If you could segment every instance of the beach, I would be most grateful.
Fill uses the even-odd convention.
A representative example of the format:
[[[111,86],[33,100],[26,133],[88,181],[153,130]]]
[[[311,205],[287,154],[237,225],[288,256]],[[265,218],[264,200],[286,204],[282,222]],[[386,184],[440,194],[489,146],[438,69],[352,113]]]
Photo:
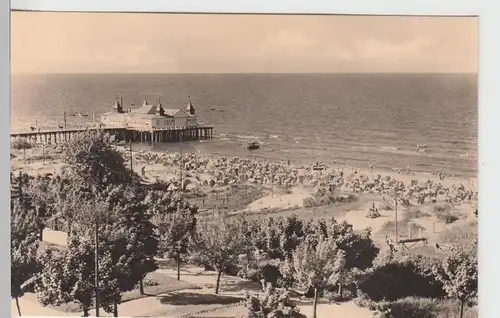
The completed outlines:
[[[160,182],[169,185],[170,192],[179,188],[181,177],[187,196],[199,205],[202,212],[211,213],[215,210],[222,211],[228,215],[244,214],[259,215],[279,215],[302,214],[312,218],[321,215],[327,217],[334,216],[351,224],[358,229],[370,226],[375,233],[381,231],[385,224],[393,220],[394,186],[401,186],[405,189],[399,191],[400,211],[413,209],[428,210],[428,218],[418,220],[426,234],[437,234],[436,228],[443,229],[450,226],[441,226],[443,222],[438,220],[432,211],[434,206],[445,205],[462,216],[464,220],[473,220],[473,213],[477,206],[477,182],[476,178],[452,177],[446,176],[442,180],[436,175],[406,171],[382,170],[357,168],[350,166],[325,166],[323,170],[314,170],[314,165],[298,165],[272,162],[264,159],[249,159],[238,157],[228,157],[195,153],[169,153],[136,149],[133,153],[132,164],[134,171],[150,183]],[[32,175],[51,173],[59,174],[62,163],[57,148],[50,147],[44,150],[45,160],[41,157],[41,149],[15,150],[11,165],[13,172],[24,171]],[[331,193],[338,197],[352,195],[356,197],[354,202],[324,202],[318,199],[318,191],[327,193],[332,184],[336,189]],[[115,148],[122,153],[127,163],[131,161],[128,147],[118,146]],[[375,204],[382,217],[366,218],[367,213]],[[316,197],[316,203],[305,206],[306,199]],[[376,188],[372,182],[378,179],[382,180]],[[408,200],[408,206],[404,206],[404,200]]]

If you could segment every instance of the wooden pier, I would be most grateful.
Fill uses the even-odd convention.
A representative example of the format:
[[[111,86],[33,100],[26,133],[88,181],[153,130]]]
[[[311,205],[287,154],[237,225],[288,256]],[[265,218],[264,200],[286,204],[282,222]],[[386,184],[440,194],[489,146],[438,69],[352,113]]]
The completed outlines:
[[[190,127],[172,127],[160,129],[148,129],[145,127],[92,127],[52,130],[36,131],[14,132],[10,134],[11,139],[24,139],[30,142],[46,144],[54,144],[68,141],[78,134],[87,131],[94,131],[101,130],[115,136],[116,141],[157,143],[172,142],[200,140],[212,139],[214,126],[208,125],[200,125],[202,124]]]

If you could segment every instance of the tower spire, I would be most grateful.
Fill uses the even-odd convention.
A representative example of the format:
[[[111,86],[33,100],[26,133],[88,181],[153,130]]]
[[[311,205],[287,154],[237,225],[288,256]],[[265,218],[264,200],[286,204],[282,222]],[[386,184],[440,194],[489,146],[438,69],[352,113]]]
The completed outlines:
[[[161,103],[161,97],[158,97],[158,103],[156,112],[162,116],[164,115],[164,110]]]
[[[191,101],[190,95],[189,97],[188,95],[188,100],[189,100],[188,104],[186,108],[186,111],[191,115],[195,115],[195,109]]]

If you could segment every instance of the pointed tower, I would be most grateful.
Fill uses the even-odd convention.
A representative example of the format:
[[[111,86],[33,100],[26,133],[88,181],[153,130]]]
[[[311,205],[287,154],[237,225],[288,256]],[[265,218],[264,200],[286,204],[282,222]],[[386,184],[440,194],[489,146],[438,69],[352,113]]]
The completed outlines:
[[[123,109],[123,108],[119,100],[118,101],[118,97],[116,97],[115,103],[113,107],[114,110],[118,113],[122,113]]]
[[[162,99],[158,98],[158,104],[156,110],[156,114],[161,115],[159,116],[164,116],[164,108],[162,107],[161,100]]]
[[[188,96],[189,101],[187,106],[186,109],[186,110],[189,114],[194,116],[195,114],[195,109],[191,101],[190,96]]]
[[[144,106],[145,106],[149,105],[147,99],[146,95],[144,98],[143,105]]]

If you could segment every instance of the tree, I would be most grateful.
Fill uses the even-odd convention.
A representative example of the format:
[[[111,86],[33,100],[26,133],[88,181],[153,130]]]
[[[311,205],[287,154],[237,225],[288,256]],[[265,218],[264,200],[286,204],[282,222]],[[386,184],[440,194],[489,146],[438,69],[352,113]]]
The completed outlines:
[[[364,270],[371,267],[379,252],[379,248],[375,246],[374,242],[371,238],[371,230],[368,228],[361,231],[355,231],[352,225],[344,221],[339,223],[333,218],[328,221],[320,220],[313,220],[308,223],[305,230],[306,234],[306,240],[308,244],[314,246],[323,237],[335,243],[339,249],[343,251],[345,255],[345,263],[341,272],[341,276],[338,281],[338,292],[341,300],[343,297],[343,287],[354,281],[355,273],[360,270]]]
[[[193,257],[201,263],[210,264],[217,272],[217,277],[215,293],[218,294],[220,284],[220,280],[222,272],[226,267],[238,263],[238,255],[245,253],[247,249],[239,238],[238,227],[235,223],[232,223],[226,219],[221,218],[213,223],[204,223],[198,224],[196,237],[193,243]]]
[[[460,305],[460,318],[463,318],[464,307],[465,303],[472,297],[476,297],[478,288],[478,274],[477,249],[473,248],[469,250],[462,248],[453,248],[443,260],[439,266],[435,266],[433,271],[438,281],[442,283],[443,287],[449,298],[459,299]]]
[[[88,184],[100,188],[109,184],[127,182],[131,180],[136,180],[137,176],[127,168],[123,156],[116,150],[112,146],[112,142],[110,136],[100,131],[89,131],[76,135],[74,138],[63,144],[63,155],[64,169],[73,177],[81,178]]]
[[[21,312],[18,299],[23,296],[25,291],[24,284],[34,275],[41,270],[37,261],[38,239],[36,235],[38,230],[37,219],[33,208],[28,205],[27,202],[17,198],[12,201],[11,220],[11,297],[15,299],[19,316],[21,316]]]
[[[292,259],[294,251],[297,247],[302,241],[304,237],[304,223],[294,215],[290,216],[279,219],[278,226],[280,235],[279,237],[282,254],[282,259],[289,258],[287,259]]]
[[[143,280],[147,274],[154,271],[159,268],[154,258],[157,254],[158,250],[158,238],[154,224],[151,222],[152,216],[150,209],[144,202],[145,193],[138,187],[132,185],[119,192],[123,195],[117,204],[111,206],[117,218],[115,222],[107,222],[110,232],[115,228],[121,228],[126,234],[126,243],[124,255],[128,261],[128,267],[130,265],[131,281],[140,282],[140,294],[144,294]],[[121,257],[120,252],[114,258]]]
[[[300,318],[306,318],[306,316],[300,313],[300,311],[290,299],[289,292],[287,291],[278,291],[268,283],[265,289],[265,293],[263,299],[247,294],[246,299],[248,314],[248,318]]]
[[[189,244],[196,230],[196,219],[194,213],[189,210],[181,210],[173,213],[165,214],[158,214],[153,217],[152,221],[158,229],[159,246],[158,251],[160,255],[169,257],[175,260],[177,265],[177,280],[180,280],[180,265],[189,251]]]
[[[42,305],[59,305],[70,302],[75,302],[79,304],[85,317],[89,316],[89,310],[94,304],[95,278],[95,254],[94,244],[93,239],[80,235],[69,238],[68,248],[65,250],[57,250],[53,248],[49,248],[41,258],[40,261],[43,267],[42,271],[33,277],[31,283],[33,283],[38,299]],[[104,244],[99,251],[102,253],[100,264],[99,277],[103,287],[99,291],[102,296],[102,304],[107,312],[111,311],[109,304],[117,301],[117,298],[121,298],[121,294],[119,290],[116,277],[113,273],[113,265],[109,251],[105,250]]]
[[[313,318],[316,318],[316,310],[319,293],[332,286],[336,285],[340,279],[341,272],[345,266],[346,258],[345,252],[338,248],[334,239],[320,239],[317,245],[314,247],[304,242],[299,246],[293,255],[293,259],[296,278],[305,288],[310,286],[314,289],[313,312]]]

